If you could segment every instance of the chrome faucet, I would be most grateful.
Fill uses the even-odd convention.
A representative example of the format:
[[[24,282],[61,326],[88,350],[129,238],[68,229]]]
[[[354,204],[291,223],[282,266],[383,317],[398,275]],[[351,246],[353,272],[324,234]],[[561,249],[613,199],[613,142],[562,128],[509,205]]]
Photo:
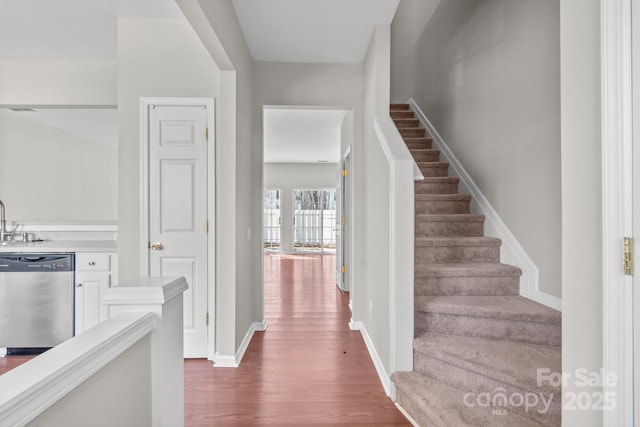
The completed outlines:
[[[15,227],[12,232],[8,231],[6,226],[5,207],[4,203],[0,199],[0,242],[8,241],[13,239],[18,228],[20,224],[15,224]]]
[[[0,242],[1,242],[5,241],[6,235],[7,237],[6,222],[5,211],[5,207],[4,203],[0,200]]]

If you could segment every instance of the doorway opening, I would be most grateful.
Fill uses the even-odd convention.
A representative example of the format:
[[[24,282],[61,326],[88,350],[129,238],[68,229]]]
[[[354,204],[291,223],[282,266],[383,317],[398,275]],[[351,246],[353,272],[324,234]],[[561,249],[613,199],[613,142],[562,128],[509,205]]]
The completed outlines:
[[[263,189],[263,246],[265,251],[272,251],[279,252],[281,247],[281,189]]]
[[[323,264],[330,263],[335,275],[335,284],[341,291],[345,290],[343,276],[346,267],[344,263],[352,257],[341,256],[345,247],[350,248],[348,242],[351,237],[343,234],[345,220],[343,210],[346,203],[343,199],[343,155],[353,143],[353,111],[344,108],[322,107],[265,106],[263,110],[263,159],[263,249],[265,256],[265,276],[269,274],[267,266],[272,269],[274,262],[319,254],[323,255]]]
[[[331,189],[309,190],[294,190],[293,198],[294,202],[294,251],[323,252],[336,253],[336,234],[337,230],[336,215],[337,206],[336,201],[336,188]]]

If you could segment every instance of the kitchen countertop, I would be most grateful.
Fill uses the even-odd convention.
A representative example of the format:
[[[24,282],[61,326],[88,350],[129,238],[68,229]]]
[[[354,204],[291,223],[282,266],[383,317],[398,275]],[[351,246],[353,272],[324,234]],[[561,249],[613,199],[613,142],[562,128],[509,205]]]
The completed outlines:
[[[117,241],[109,240],[93,241],[95,240],[78,240],[74,241],[51,241],[29,242],[3,242],[0,246],[0,253],[16,252],[21,253],[52,252],[56,253],[61,252],[117,252]]]

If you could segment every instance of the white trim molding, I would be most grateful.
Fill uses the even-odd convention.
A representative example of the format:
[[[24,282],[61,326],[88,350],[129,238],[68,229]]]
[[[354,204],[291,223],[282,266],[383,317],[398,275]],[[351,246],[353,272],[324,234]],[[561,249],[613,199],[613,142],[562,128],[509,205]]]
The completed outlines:
[[[634,426],[633,307],[633,276],[624,276],[621,263],[623,238],[633,236],[633,142],[632,11],[631,0],[602,0],[601,6],[602,110],[602,182],[603,294],[603,367],[605,372],[615,374],[617,378],[615,384],[604,384],[603,393],[614,393],[616,401],[615,408],[603,412],[603,426]]]
[[[368,332],[364,323],[360,321],[351,321],[349,324],[350,329],[356,331],[360,331],[375,368],[385,392],[387,396],[392,397],[392,382],[390,376],[387,372],[382,361]]]
[[[253,336],[255,332],[263,332],[267,330],[268,324],[265,319],[261,322],[255,322],[251,324],[235,355],[221,355],[217,352],[214,359],[214,367],[225,368],[235,368],[239,367],[241,362]]]
[[[390,327],[389,342],[390,354],[389,367],[391,372],[413,370],[414,312],[407,307],[414,307],[414,269],[415,263],[414,244],[415,240],[414,205],[414,180],[424,180],[424,178],[390,116],[374,117],[373,128],[389,165],[389,244],[389,317]],[[390,387],[387,393],[395,402],[395,387]]]
[[[460,178],[460,191],[472,195],[471,211],[485,215],[485,235],[502,239],[501,254],[501,262],[519,267],[523,273],[520,279],[520,294],[525,297],[557,310],[561,311],[561,299],[541,291],[539,285],[539,269],[520,244],[513,234],[504,223],[496,211],[446,143],[413,99],[409,99],[409,105],[433,139],[434,143],[450,166],[451,173]]]

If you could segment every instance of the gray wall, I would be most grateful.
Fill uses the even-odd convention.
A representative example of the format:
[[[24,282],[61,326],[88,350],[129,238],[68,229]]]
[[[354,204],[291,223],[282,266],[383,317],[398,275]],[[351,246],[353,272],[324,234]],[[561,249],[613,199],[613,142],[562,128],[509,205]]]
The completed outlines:
[[[0,198],[7,204],[7,220],[12,221],[66,221],[117,220],[117,150],[106,146],[98,146],[85,139],[44,124],[29,120],[28,113],[0,112]],[[59,108],[63,106],[77,107],[82,105],[113,107],[117,104],[117,82],[116,61],[106,60],[37,60],[5,59],[0,61],[0,106],[38,106]],[[30,196],[25,196],[24,187],[29,187]]]
[[[373,125],[381,99],[388,99],[388,82],[384,82],[384,76],[380,76],[380,51],[378,43],[384,44],[384,40],[378,40],[379,32],[375,31],[372,37],[363,63],[364,75],[364,129],[363,160],[360,172],[363,183],[363,194],[355,203],[362,204],[363,208],[354,220],[362,222],[364,230],[355,243],[355,247],[363,254],[362,267],[362,279],[353,284],[353,319],[364,323],[366,329],[385,368],[389,373],[390,363],[390,307],[389,303],[390,293],[390,242],[389,238],[390,220],[389,214],[390,176],[390,167],[374,130]],[[385,111],[389,102],[384,102]]]
[[[216,231],[217,235],[216,286],[216,328],[217,352],[226,356],[233,356],[253,323],[263,321],[262,275],[256,276],[255,270],[246,266],[262,265],[261,212],[261,156],[256,158],[257,148],[252,145],[252,84],[253,62],[239,25],[231,0],[197,1],[224,51],[220,52],[209,48],[222,70],[219,99],[216,108],[216,156],[216,202],[217,210]],[[206,32],[198,34],[206,40]],[[181,4],[190,2],[179,0]]]
[[[562,260],[563,325],[562,364],[564,372],[574,375],[576,370],[581,368],[597,373],[602,365],[602,218],[601,168],[600,25],[600,0],[561,0],[562,107],[562,239],[563,243]],[[602,426],[602,411],[594,410],[563,411],[563,425],[593,427]],[[570,380],[562,392],[597,392],[598,388],[575,387],[575,381]]]
[[[408,96],[413,97],[540,270],[540,291],[557,297],[561,297],[561,204],[560,171],[560,14],[558,0],[495,0],[487,1],[465,0],[430,1],[421,3],[416,0],[403,0],[393,25],[392,50],[392,102],[406,102]]]
[[[79,221],[117,221],[117,137],[109,141],[98,141],[89,135],[82,135],[62,126],[40,121],[45,112],[13,112],[9,110],[0,110],[0,197],[6,206],[7,220],[22,223],[26,221]],[[83,120],[82,110],[64,110],[64,117],[71,120]]]
[[[217,93],[218,78],[216,66],[185,19],[162,19],[120,18],[118,36],[118,98],[120,130],[118,151],[119,177],[118,186],[120,269],[120,277],[126,279],[140,276],[140,185],[140,97],[214,97]]]
[[[362,65],[328,64],[299,64],[255,62],[253,75],[254,107],[253,142],[257,150],[254,154],[259,160],[258,171],[262,171],[263,129],[263,106],[268,105],[278,105],[340,107],[353,111],[353,124],[354,136],[344,139],[345,143],[350,139],[353,144],[352,151],[353,167],[354,171],[361,166],[357,163],[361,161],[362,126],[363,73]],[[263,268],[262,263],[255,263],[254,274],[262,282]],[[256,203],[262,203],[262,181],[257,188],[259,192],[255,196]],[[262,209],[256,209],[258,224],[262,223]],[[353,277],[357,276],[357,267],[354,266]],[[355,188],[355,193],[362,192],[361,188]]]
[[[316,189],[336,188],[338,179],[337,164],[287,163],[264,163],[264,188],[281,189],[281,250],[284,254],[293,252],[293,190]]]

